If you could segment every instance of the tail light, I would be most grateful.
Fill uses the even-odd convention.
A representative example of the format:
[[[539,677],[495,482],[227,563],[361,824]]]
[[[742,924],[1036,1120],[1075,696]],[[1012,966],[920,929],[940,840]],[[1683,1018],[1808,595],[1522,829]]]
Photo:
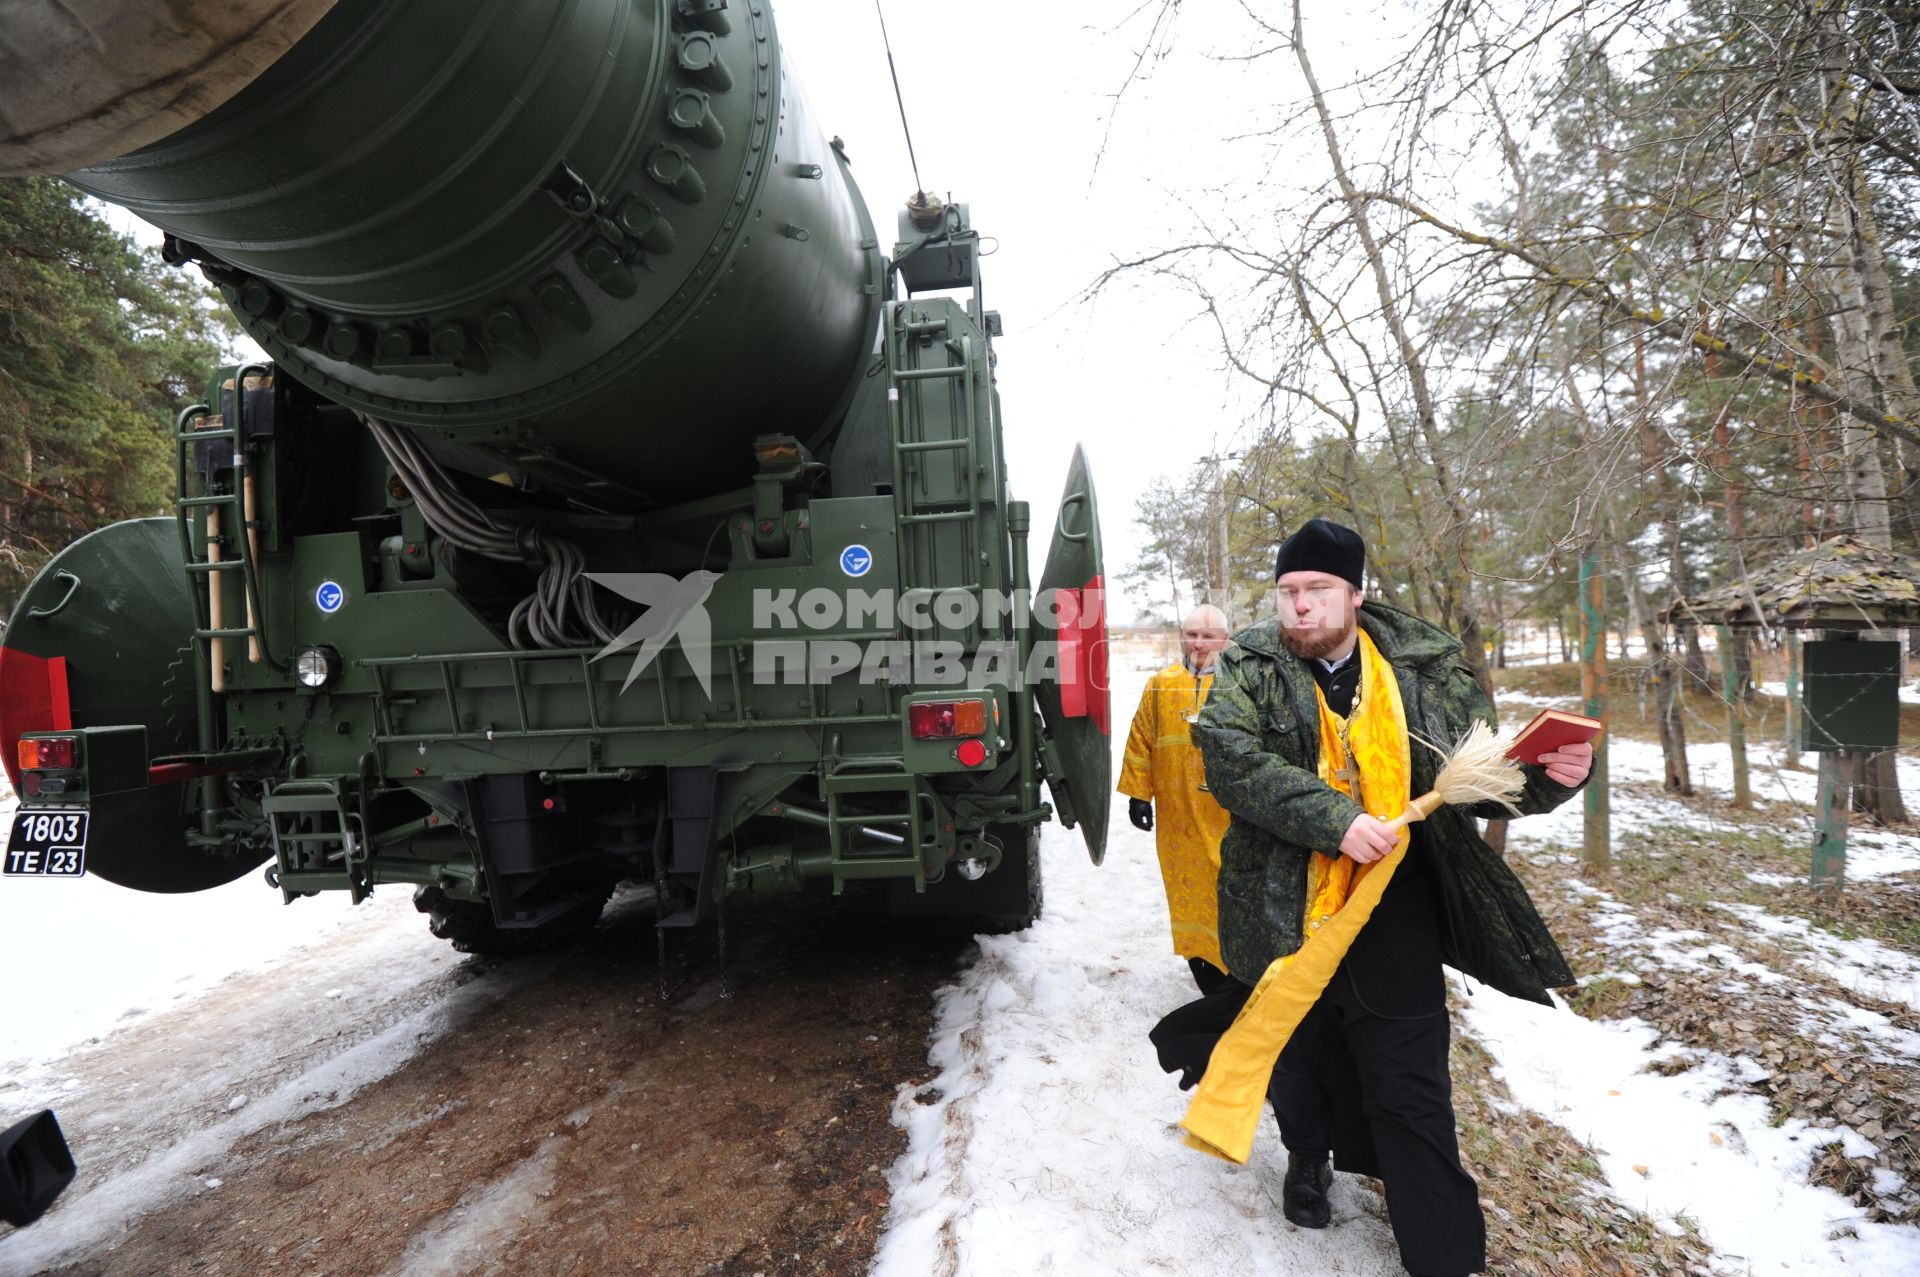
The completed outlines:
[[[77,739],[68,735],[36,738],[23,738],[18,741],[17,756],[21,770],[73,769],[77,764]]]
[[[987,714],[985,700],[971,700],[915,703],[909,706],[909,725],[912,738],[918,740],[981,736],[987,731]]]

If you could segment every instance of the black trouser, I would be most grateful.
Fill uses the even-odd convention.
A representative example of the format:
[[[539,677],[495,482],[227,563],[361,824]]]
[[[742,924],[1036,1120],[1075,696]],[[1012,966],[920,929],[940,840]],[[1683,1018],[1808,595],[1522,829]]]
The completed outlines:
[[[1305,1152],[1333,1149],[1338,1169],[1377,1176],[1383,1182],[1393,1231],[1405,1265],[1415,1273],[1456,1274],[1482,1271],[1485,1266],[1485,1226],[1474,1179],[1461,1168],[1448,1068],[1450,1022],[1446,1013],[1403,1019],[1384,1018],[1366,1010],[1341,972],[1304,1019],[1280,1057],[1269,1092],[1286,1147]]]
[[[1192,977],[1198,990],[1203,997],[1211,994],[1229,978],[1226,973],[1205,959],[1198,957],[1190,957],[1188,962]]]

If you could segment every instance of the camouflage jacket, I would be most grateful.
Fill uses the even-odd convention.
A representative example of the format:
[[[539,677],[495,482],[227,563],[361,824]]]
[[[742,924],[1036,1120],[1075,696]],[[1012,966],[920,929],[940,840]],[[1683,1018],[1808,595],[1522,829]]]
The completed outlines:
[[[1191,731],[1204,756],[1208,787],[1232,818],[1220,849],[1219,934],[1227,967],[1243,981],[1255,982],[1271,961],[1300,947],[1311,850],[1334,853],[1361,807],[1318,778],[1318,712],[1313,675],[1280,644],[1277,619],[1270,619],[1240,632],[1222,658],[1207,704]],[[1546,988],[1572,984],[1570,969],[1519,879],[1480,837],[1472,817],[1506,815],[1496,804],[1480,808],[1441,808],[1423,824],[1445,911],[1446,963],[1511,995],[1547,1004]],[[1395,670],[1411,732],[1439,744],[1458,740],[1475,717],[1492,723],[1492,705],[1459,656],[1459,641],[1408,613],[1370,602],[1361,607],[1360,623]],[[1531,765],[1519,807],[1523,815],[1549,811],[1574,793]],[[1429,791],[1438,765],[1434,753],[1415,742],[1411,751],[1413,795]]]

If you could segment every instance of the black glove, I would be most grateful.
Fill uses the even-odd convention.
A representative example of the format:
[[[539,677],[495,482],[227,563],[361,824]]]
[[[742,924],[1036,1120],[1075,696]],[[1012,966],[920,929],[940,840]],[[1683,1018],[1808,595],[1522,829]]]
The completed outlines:
[[[1134,798],[1129,798],[1129,819],[1134,826],[1143,831],[1152,831],[1154,824],[1152,805],[1150,801]]]

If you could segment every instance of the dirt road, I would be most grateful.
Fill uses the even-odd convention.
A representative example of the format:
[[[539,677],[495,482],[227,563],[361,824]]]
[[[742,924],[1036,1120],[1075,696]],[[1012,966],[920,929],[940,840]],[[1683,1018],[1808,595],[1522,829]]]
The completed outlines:
[[[34,1252],[0,1244],[0,1269],[81,1277],[491,1274],[853,1274],[865,1271],[887,1204],[886,1171],[905,1145],[889,1118],[901,1086],[923,1082],[934,992],[972,947],[962,930],[888,921],[871,900],[815,898],[730,907],[725,992],[710,930],[669,959],[680,988],[662,1002],[650,907],[619,898],[587,942],[568,953],[508,965],[438,953],[383,982],[380,953],[345,935],[327,947],[117,1034],[75,1061],[60,1114],[89,1178],[81,1195],[11,1241],[56,1244],[64,1227],[98,1238],[50,1266],[8,1267]]]

